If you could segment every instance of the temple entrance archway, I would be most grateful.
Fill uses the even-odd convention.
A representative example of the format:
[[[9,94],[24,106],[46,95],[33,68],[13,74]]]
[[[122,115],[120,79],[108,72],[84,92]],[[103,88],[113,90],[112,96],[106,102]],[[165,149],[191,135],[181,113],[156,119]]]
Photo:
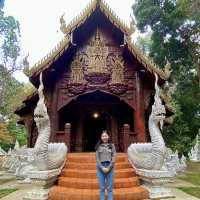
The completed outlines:
[[[87,152],[89,151],[93,151],[95,150],[95,146],[97,143],[100,137],[103,130],[108,130],[109,128],[109,115],[106,113],[101,113],[97,111],[92,111],[94,112],[85,113],[84,117],[83,126],[83,151]]]
[[[107,130],[110,136],[113,143],[115,143],[116,147],[118,151],[123,151],[123,135],[122,131],[124,123],[130,125],[130,131],[134,133],[134,111],[129,105],[122,101],[116,96],[100,91],[96,91],[78,96],[75,100],[73,100],[65,106],[59,111],[59,131],[64,130],[65,124],[70,123],[71,124],[70,139],[70,151],[75,152],[90,152],[95,150],[95,146],[98,141],[103,130]]]

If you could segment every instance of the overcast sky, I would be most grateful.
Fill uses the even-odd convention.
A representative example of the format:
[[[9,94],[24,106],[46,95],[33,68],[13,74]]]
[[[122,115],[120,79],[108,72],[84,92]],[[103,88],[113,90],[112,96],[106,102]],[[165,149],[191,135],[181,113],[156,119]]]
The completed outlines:
[[[11,15],[15,17],[20,23],[22,51],[24,55],[29,53],[29,61],[31,66],[47,54],[59,41],[63,36],[59,28],[60,24],[59,20],[61,15],[65,12],[65,19],[67,23],[77,15],[91,0],[51,0],[6,0],[4,10],[7,15]],[[116,13],[120,18],[128,24],[130,23],[130,15],[132,12],[131,7],[135,0],[105,0]],[[19,81],[26,81],[26,78],[20,73],[16,73],[15,76]]]

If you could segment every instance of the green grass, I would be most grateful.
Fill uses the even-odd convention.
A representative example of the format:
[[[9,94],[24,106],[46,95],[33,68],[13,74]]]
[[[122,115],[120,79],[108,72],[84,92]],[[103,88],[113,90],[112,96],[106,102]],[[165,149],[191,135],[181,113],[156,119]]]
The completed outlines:
[[[0,198],[1,198],[11,193],[16,191],[18,189],[0,189]]]
[[[189,194],[198,198],[200,198],[200,188],[198,187],[179,187],[178,189],[182,190],[184,192]]]
[[[200,186],[200,173],[198,173],[186,172],[184,176],[180,176],[179,179],[181,179],[185,181],[189,182],[197,186]]]
[[[178,178],[191,183],[195,185],[200,187],[200,163],[197,163],[188,161],[187,164],[187,169],[185,173],[183,173],[185,174],[178,177]]]
[[[188,161],[187,164],[187,169],[184,175],[179,176],[178,178],[188,182],[191,183],[197,187],[178,187],[178,189],[179,189],[186,193],[196,197],[199,198],[200,198],[200,163],[197,163]]]

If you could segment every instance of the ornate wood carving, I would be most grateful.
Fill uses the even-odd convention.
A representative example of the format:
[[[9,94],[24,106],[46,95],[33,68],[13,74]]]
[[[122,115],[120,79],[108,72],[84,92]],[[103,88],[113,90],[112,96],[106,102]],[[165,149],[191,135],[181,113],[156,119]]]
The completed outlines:
[[[65,105],[71,98],[83,93],[98,90],[104,91],[112,94],[117,95],[123,100],[133,107],[135,107],[135,73],[132,64],[128,62],[124,62],[123,49],[116,45],[115,41],[101,30],[97,29],[95,33],[83,46],[78,49],[74,58],[70,65],[67,67],[66,72],[62,76],[59,81],[58,86],[58,109]]]
[[[70,92],[74,94],[78,94],[82,93],[85,89],[86,83],[86,81],[84,77],[83,64],[82,60],[81,60],[79,55],[77,55],[74,59],[72,63],[71,64],[71,72],[69,81],[68,86],[69,93]]]
[[[87,54],[89,60],[89,64],[86,69],[86,73],[85,76],[88,81],[97,84],[101,84],[106,82],[110,77],[110,72],[108,69],[107,64],[108,48],[105,44],[104,41],[101,36],[100,33],[99,29],[97,29],[94,40],[92,40],[86,50],[86,54]]]
[[[124,93],[127,89],[127,85],[125,84],[124,73],[124,64],[123,57],[117,56],[116,56],[114,60],[113,58],[112,65],[112,76],[111,81],[109,85],[110,85],[110,90],[115,94],[120,94]]]

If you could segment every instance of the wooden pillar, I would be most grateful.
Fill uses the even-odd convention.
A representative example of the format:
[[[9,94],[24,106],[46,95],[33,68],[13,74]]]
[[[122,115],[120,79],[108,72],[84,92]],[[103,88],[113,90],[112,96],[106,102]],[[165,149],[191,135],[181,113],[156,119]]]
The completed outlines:
[[[64,130],[65,136],[65,144],[67,145],[68,151],[69,152],[71,152],[71,124],[70,123],[66,123],[65,126]]]
[[[130,132],[130,128],[129,124],[124,124],[123,127],[123,132],[122,130],[123,138],[123,151],[126,152],[127,152],[128,147],[130,143],[130,138],[129,134]]]
[[[79,121],[77,125],[76,140],[75,144],[76,142],[76,146],[75,148],[77,152],[82,152],[83,148],[83,140],[82,142],[83,138],[83,117],[81,114]]]
[[[33,147],[32,140],[33,134],[32,136],[33,131],[33,127],[34,119],[31,117],[27,117],[25,118],[24,119],[24,125],[28,133],[27,136],[27,146],[29,147]]]
[[[58,90],[57,85],[56,85],[53,90],[52,100],[51,109],[50,117],[51,123],[51,131],[50,142],[55,142],[56,140],[56,132],[58,131],[59,123],[59,118],[57,110],[58,93]]]
[[[119,149],[118,134],[117,121],[115,117],[113,116],[111,116],[111,120],[110,121],[111,125],[111,129],[112,135],[111,134],[112,138],[112,143],[114,143],[116,147],[116,151],[117,150]]]
[[[146,141],[145,126],[144,109],[143,110],[144,104],[144,100],[142,91],[141,82],[138,72],[136,72],[136,109],[134,115],[134,120],[135,132],[137,136],[137,142],[144,142]]]

